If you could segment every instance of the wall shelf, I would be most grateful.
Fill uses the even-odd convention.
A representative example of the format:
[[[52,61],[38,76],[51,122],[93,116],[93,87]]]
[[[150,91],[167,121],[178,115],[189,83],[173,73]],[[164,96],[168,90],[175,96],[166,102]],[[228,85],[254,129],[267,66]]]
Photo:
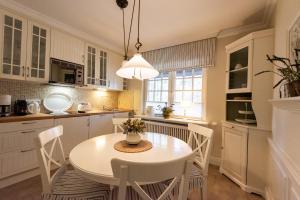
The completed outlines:
[[[269,100],[269,102],[271,102],[273,106],[279,109],[287,110],[293,112],[299,112],[300,114],[300,96],[298,97],[292,97],[288,98],[274,99]]]
[[[235,72],[244,71],[248,69],[248,65],[247,67],[243,67],[238,69],[231,70],[229,71],[230,73]]]

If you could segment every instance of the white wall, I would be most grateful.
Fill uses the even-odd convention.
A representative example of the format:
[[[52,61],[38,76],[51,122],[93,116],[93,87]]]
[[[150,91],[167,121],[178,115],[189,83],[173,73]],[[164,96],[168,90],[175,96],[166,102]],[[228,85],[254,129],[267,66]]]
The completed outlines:
[[[300,120],[300,112],[290,112],[285,110],[274,108],[273,111],[273,134],[270,140],[268,172],[267,195],[268,199],[281,200],[300,200],[300,125],[299,127]],[[286,57],[288,57],[288,30],[291,24],[300,13],[300,0],[278,0],[276,11],[273,18],[273,25],[275,29],[275,55]],[[274,99],[279,97],[277,89],[274,92]],[[278,77],[274,77],[274,82],[278,81]]]

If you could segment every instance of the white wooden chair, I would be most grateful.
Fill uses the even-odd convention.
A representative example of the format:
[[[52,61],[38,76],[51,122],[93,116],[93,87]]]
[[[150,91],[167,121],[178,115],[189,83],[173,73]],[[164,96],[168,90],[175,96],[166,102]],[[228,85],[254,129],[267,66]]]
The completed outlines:
[[[67,162],[66,162],[62,144],[60,138],[63,134],[63,126],[58,126],[47,130],[40,133],[36,139],[37,154],[40,167],[42,183],[43,191],[42,199],[47,200],[61,199],[65,200],[90,199],[108,199],[110,194],[110,189],[109,185],[100,184],[89,180],[81,176],[73,170],[67,170]],[[60,160],[54,159],[54,152],[60,153]],[[51,171],[54,166],[59,168],[53,174]]]
[[[194,189],[201,188],[201,196],[202,196],[201,200],[206,200],[207,198],[207,181],[209,162],[210,155],[212,146],[213,130],[199,125],[193,124],[189,123],[191,124],[188,124],[188,128],[190,132],[188,143],[193,149],[193,150],[196,154],[194,161],[194,164],[192,170],[192,175],[190,180],[190,184],[189,190]]]
[[[141,118],[112,118],[112,122],[114,126],[114,133],[123,132],[124,132],[124,130],[122,126],[122,124],[128,120],[129,119],[133,120],[137,119],[141,120]]]
[[[194,152],[186,157],[172,161],[161,163],[139,163],[121,160],[117,159],[113,159],[111,162],[112,167],[114,176],[120,179],[118,191],[115,189],[112,194],[112,199],[115,200],[150,200],[155,199],[159,200],[166,199],[173,200],[172,193],[174,187],[178,185],[178,181],[180,181],[179,200],[187,200],[188,190],[189,178],[191,174],[192,164],[193,166]],[[168,179],[172,180],[168,186],[161,182]],[[140,186],[139,183],[153,183]]]

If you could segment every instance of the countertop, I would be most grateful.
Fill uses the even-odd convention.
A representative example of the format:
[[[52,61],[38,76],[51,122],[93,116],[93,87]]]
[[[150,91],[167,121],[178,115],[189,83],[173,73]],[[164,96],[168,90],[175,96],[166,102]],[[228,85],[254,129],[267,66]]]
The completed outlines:
[[[126,112],[130,112],[132,110],[123,109],[120,109],[113,111],[99,110],[95,110],[89,111],[85,113],[79,113],[76,111],[67,111],[68,114],[64,115],[54,115],[42,113],[34,114],[30,114],[22,116],[10,115],[12,116],[4,117],[0,117],[0,123],[14,122],[25,121],[35,120],[54,119],[63,118],[76,117],[87,116],[105,114],[109,114]]]

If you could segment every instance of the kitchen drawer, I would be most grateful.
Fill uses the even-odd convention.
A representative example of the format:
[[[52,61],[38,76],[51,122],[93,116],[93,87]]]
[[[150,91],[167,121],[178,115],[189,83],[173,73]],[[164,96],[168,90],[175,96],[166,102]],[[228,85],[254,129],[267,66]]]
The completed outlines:
[[[0,153],[5,153],[13,151],[22,151],[30,149],[32,149],[35,147],[34,142],[34,138],[36,138],[39,133],[47,129],[48,128],[41,128],[43,129],[29,130],[19,131],[6,133],[0,134]]]
[[[248,128],[246,127],[245,127],[231,123],[227,123],[225,122],[221,125],[223,125],[223,128],[231,129],[234,130],[247,133],[248,132]]]
[[[54,123],[54,120],[52,119],[48,119],[46,120],[42,120],[24,121],[17,122],[1,123],[0,126],[0,133],[12,132],[17,131],[31,130],[43,128],[48,127],[53,127]]]
[[[37,155],[35,150],[29,150],[27,151],[20,151],[12,152],[0,155],[0,165],[1,163],[0,170],[0,177],[2,178],[6,177],[23,172],[29,170],[33,169],[37,167],[38,167]]]

